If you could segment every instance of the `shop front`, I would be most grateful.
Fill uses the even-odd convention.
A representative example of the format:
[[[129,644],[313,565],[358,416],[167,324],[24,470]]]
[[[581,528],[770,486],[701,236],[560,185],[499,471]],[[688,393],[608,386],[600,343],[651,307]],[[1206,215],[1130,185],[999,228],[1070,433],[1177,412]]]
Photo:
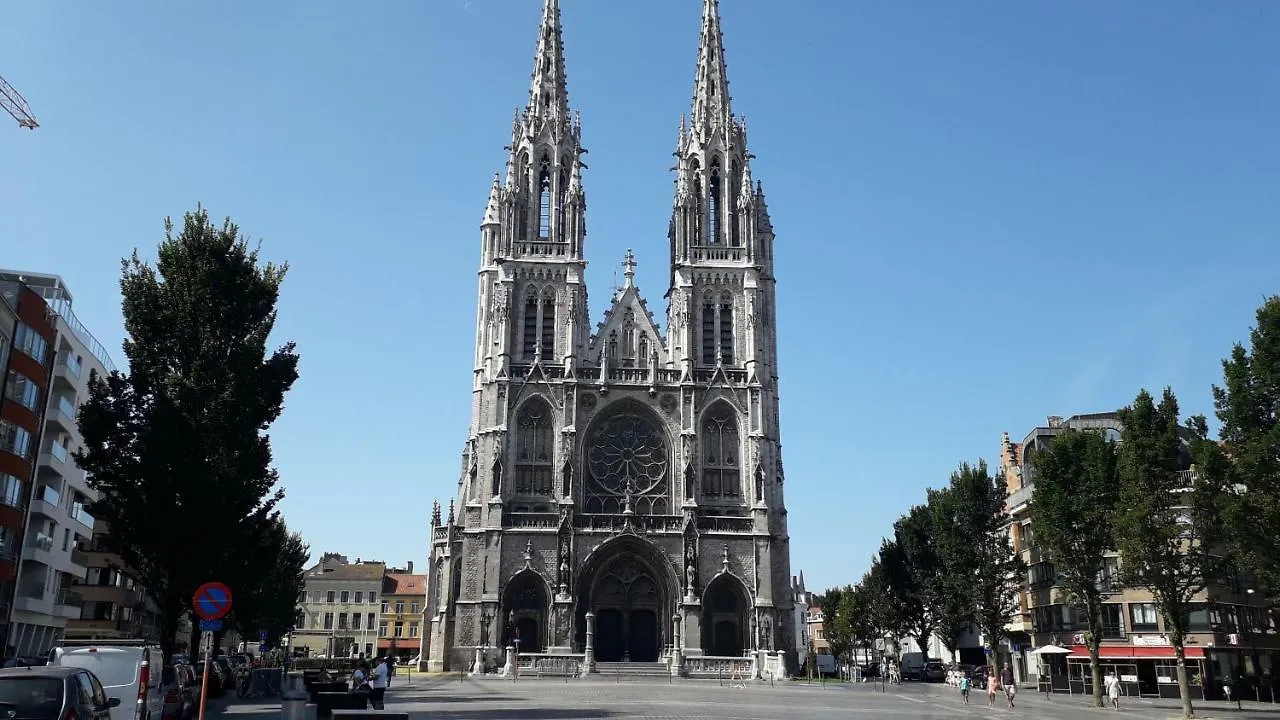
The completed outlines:
[[[1136,645],[1105,645],[1100,648],[1099,664],[1104,677],[1114,671],[1120,680],[1123,695],[1127,697],[1158,698],[1176,698],[1180,696],[1177,675],[1177,659],[1172,645]],[[1092,675],[1088,650],[1084,645],[1073,645],[1067,659],[1068,693],[1092,695]],[[1204,700],[1204,679],[1206,675],[1206,660],[1204,648],[1199,646],[1185,647],[1186,666],[1190,682],[1192,700]]]

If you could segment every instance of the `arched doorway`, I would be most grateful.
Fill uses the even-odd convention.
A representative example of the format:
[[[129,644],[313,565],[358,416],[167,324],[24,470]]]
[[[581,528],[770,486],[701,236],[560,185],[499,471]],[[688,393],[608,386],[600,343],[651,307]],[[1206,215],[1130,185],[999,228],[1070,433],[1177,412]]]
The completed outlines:
[[[594,658],[600,662],[655,662],[670,639],[674,574],[669,562],[651,543],[634,536],[622,536],[599,548],[588,557],[579,576],[578,615],[578,645],[585,642],[585,613],[589,610],[595,614]]]
[[[542,652],[545,642],[545,629],[547,625],[547,594],[545,581],[536,573],[529,569],[517,574],[508,584],[503,594],[503,645],[511,644],[519,637],[519,652]]]
[[[726,573],[718,575],[709,585],[703,595],[702,648],[706,655],[724,657],[741,657],[750,644],[748,614],[751,603],[741,582],[735,576]]]

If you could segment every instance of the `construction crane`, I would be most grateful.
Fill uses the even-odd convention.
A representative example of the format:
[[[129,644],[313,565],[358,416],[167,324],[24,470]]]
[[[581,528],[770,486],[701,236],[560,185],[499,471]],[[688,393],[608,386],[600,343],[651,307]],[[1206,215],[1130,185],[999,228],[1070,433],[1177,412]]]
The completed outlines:
[[[25,98],[2,77],[0,77],[0,106],[18,122],[19,126],[34,130],[39,126],[31,112]]]

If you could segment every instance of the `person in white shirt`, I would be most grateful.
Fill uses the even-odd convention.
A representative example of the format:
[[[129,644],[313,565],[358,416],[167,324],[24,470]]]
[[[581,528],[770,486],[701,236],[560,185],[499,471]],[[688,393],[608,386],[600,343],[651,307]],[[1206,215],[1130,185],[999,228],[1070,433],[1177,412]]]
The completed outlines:
[[[379,658],[370,680],[371,691],[370,696],[370,702],[374,710],[380,710],[384,709],[383,702],[388,684],[389,672],[387,662],[385,658]]]
[[[1113,708],[1118,711],[1121,691],[1121,683],[1114,670],[1104,679],[1104,688]]]

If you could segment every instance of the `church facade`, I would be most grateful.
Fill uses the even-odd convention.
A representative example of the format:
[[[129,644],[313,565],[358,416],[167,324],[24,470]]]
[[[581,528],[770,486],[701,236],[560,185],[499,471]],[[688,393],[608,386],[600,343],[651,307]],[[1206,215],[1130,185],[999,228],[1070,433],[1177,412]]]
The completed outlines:
[[[732,113],[717,1],[704,0],[692,111],[681,122],[669,242],[670,276],[665,321],[660,324],[634,283],[634,258],[628,250],[623,281],[602,321],[593,330],[587,310],[585,194],[581,119],[569,111],[559,0],[544,0],[529,104],[515,119],[505,177],[495,175],[482,221],[472,414],[455,501],[433,507],[425,661],[431,670],[469,668],[476,647],[501,648],[516,644],[520,654],[582,654],[590,644],[596,662],[655,662],[672,657],[739,658],[793,651],[795,634],[779,423],[773,232],[761,185],[752,179],[745,123]]]

